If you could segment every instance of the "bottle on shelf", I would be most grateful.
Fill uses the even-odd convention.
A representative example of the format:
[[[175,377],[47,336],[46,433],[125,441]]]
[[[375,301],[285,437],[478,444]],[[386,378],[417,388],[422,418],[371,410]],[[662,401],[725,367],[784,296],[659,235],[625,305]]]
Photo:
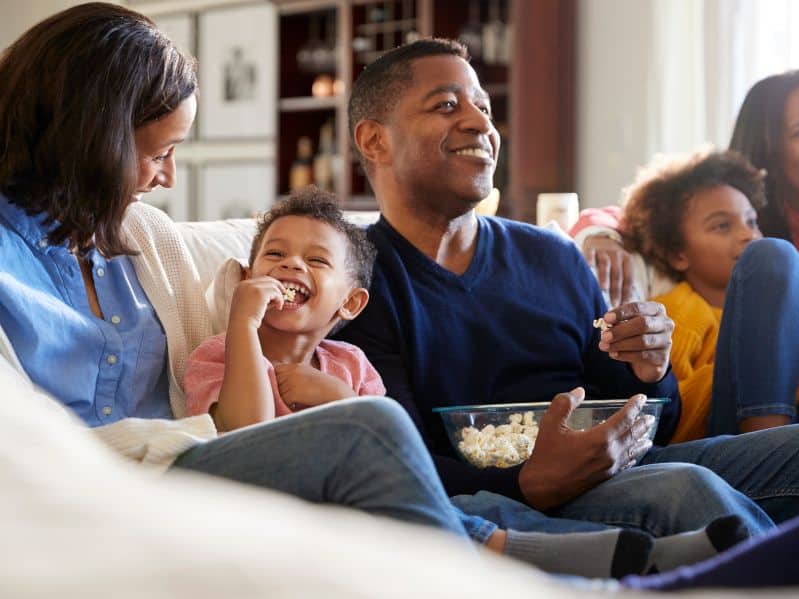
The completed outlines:
[[[333,159],[334,147],[333,124],[333,120],[327,120],[320,129],[319,134],[318,150],[313,162],[313,179],[315,184],[320,188],[327,191],[334,191]]]
[[[478,0],[470,0],[468,11],[468,20],[462,29],[458,36],[459,41],[466,46],[470,54],[474,60],[480,61],[482,57],[483,29],[480,23],[480,9]]]
[[[298,139],[297,150],[297,155],[291,166],[289,174],[289,189],[293,191],[309,185],[313,179],[312,165],[313,161],[313,152],[311,138],[303,136]]]
[[[482,47],[483,59],[486,64],[507,65],[510,57],[510,31],[508,26],[500,19],[500,0],[492,0],[489,8],[490,16],[490,20],[483,25],[482,38]]]

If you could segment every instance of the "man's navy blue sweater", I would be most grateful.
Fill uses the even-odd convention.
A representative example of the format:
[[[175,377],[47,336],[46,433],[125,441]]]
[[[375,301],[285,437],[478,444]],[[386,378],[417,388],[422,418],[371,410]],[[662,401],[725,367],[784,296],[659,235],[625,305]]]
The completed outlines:
[[[583,385],[589,398],[627,398],[638,392],[654,397],[672,397],[662,416],[656,442],[665,443],[672,434],[679,416],[679,398],[676,380],[670,372],[659,384],[643,384],[626,364],[612,359],[598,348],[599,334],[592,322],[606,311],[598,284],[576,247],[567,239],[543,229],[505,219],[480,217],[477,245],[471,264],[461,276],[445,270],[414,247],[382,218],[367,233],[379,251],[368,306],[362,314],[339,333],[338,337],[361,347],[382,376],[389,396],[400,402],[411,415],[431,451],[443,483],[450,495],[488,490],[522,500],[517,480],[519,468],[478,470],[457,459],[434,407],[472,404],[549,401],[557,394]]]

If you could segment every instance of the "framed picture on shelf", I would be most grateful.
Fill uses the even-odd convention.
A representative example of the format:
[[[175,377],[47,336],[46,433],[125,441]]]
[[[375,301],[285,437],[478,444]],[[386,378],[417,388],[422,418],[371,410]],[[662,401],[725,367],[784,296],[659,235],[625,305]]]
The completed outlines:
[[[198,219],[203,220],[216,220],[232,218],[245,218],[252,217],[269,209],[275,200],[276,176],[274,163],[265,162],[251,163],[231,162],[208,163],[203,167],[199,182],[200,189]]]
[[[176,168],[176,184],[171,188],[159,187],[148,193],[142,195],[142,201],[155,206],[164,211],[175,221],[186,221],[193,218],[192,204],[191,200],[193,187],[191,178],[192,170],[188,165],[178,164]]]
[[[277,51],[277,11],[270,2],[207,11],[199,15],[198,52],[202,98],[199,104],[199,134],[201,138],[214,140],[235,139],[274,138],[276,133],[278,56]]]

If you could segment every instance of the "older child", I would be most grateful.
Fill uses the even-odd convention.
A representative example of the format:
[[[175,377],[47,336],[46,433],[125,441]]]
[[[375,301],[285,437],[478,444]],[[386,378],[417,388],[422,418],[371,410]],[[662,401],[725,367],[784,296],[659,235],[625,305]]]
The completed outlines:
[[[796,367],[776,373],[770,370],[744,374],[724,368],[720,378],[716,357],[722,314],[734,268],[752,242],[761,239],[756,210],[764,205],[763,174],[736,153],[703,150],[687,157],[662,158],[640,173],[638,179],[626,192],[626,202],[622,219],[625,248],[641,254],[645,261],[678,283],[672,290],[654,299],[665,305],[668,314],[675,322],[671,358],[683,403],[679,424],[671,442],[679,442],[703,437],[711,433],[748,431],[790,423],[795,415],[795,394],[799,377]],[[718,347],[727,352],[725,360],[739,360],[748,342],[775,360],[787,353],[782,345],[757,343],[754,337],[737,343],[730,341]],[[744,270],[760,270],[778,285],[792,280],[790,269],[771,277],[764,265]],[[768,379],[784,379],[781,392],[771,393],[756,383]],[[752,246],[746,257],[762,254],[775,240]],[[756,382],[749,386],[736,385],[729,377],[739,379],[753,374]],[[729,319],[757,317],[739,306]],[[771,297],[790,298],[793,292],[771,293]],[[758,285],[750,280],[744,284],[751,289]],[[739,367],[751,370],[756,364],[744,364]],[[769,317],[775,322],[779,314],[770,313]],[[714,387],[724,388],[724,392],[714,392]],[[718,430],[722,421],[726,430]],[[766,342],[770,337],[764,327]]]

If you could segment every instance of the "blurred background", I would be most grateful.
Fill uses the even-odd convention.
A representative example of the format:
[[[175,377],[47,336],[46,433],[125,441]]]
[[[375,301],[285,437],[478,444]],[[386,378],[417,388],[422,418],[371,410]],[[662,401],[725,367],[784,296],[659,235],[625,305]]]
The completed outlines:
[[[799,22],[799,2],[792,0],[129,0],[123,3],[152,17],[180,47],[199,57],[201,96],[198,117],[191,136],[178,150],[178,182],[173,189],[154,192],[145,199],[167,210],[176,220],[202,220],[246,216],[263,210],[289,190],[312,182],[337,193],[344,209],[376,210],[369,186],[348,145],[345,102],[351,83],[363,66],[390,47],[428,35],[457,38],[469,46],[473,64],[491,98],[497,126],[504,140],[494,184],[500,192],[499,214],[535,223],[538,194],[575,194],[581,208],[617,203],[622,187],[633,180],[637,168],[659,152],[688,151],[707,141],[723,148],[728,143],[735,115],[749,86],[763,76],[799,66],[799,36],[791,35],[790,26]],[[65,0],[0,0],[0,47],[6,47],[28,27],[52,13],[80,2]]]

